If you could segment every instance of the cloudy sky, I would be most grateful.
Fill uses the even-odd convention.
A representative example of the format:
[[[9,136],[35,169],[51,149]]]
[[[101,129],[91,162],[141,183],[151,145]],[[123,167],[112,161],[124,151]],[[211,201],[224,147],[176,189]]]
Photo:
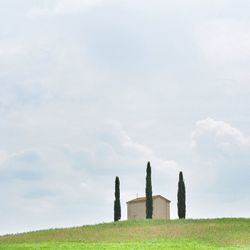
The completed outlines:
[[[217,0],[176,0],[157,0],[153,1],[135,0],[0,0],[0,194],[1,198],[0,213],[0,234],[45,228],[62,227],[113,221],[114,178],[119,175],[121,182],[122,219],[126,219],[126,201],[144,194],[145,184],[145,172],[147,161],[151,161],[153,178],[153,193],[163,195],[171,200],[171,217],[176,219],[176,192],[179,171],[183,170],[187,192],[187,218],[226,217],[249,217],[250,198],[249,194],[250,184],[250,32],[249,1]]]

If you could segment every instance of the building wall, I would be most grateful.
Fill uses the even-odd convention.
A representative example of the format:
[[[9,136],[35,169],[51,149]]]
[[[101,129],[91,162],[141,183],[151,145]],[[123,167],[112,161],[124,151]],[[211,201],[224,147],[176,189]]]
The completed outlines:
[[[157,197],[153,199],[153,218],[156,219],[170,219],[170,203],[163,199],[159,197]],[[127,204],[127,218],[130,219],[145,219],[146,217],[146,203],[145,201],[141,201],[139,202],[132,202]]]
[[[130,219],[145,219],[146,217],[146,208],[145,201],[141,201],[143,202],[132,202],[127,204],[127,218]]]
[[[155,197],[153,201],[153,218],[156,219],[170,219],[170,203],[163,199],[159,197]]]

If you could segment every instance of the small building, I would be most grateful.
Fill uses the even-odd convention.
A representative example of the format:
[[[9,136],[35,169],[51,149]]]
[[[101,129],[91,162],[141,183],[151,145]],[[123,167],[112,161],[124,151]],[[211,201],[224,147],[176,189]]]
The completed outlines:
[[[127,202],[127,216],[128,220],[135,219],[145,219],[146,217],[146,197],[138,197],[138,198],[131,200]],[[154,195],[153,198],[153,219],[170,219],[170,203],[171,201],[160,195]]]

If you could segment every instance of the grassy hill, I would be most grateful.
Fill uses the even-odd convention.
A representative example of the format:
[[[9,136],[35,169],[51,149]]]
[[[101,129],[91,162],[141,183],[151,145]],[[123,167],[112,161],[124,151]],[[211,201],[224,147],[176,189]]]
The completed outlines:
[[[170,220],[172,221],[157,220],[123,221],[124,222],[102,224],[91,226],[87,226],[64,229],[53,229],[13,235],[8,235],[0,237],[0,250],[58,250],[67,249],[71,250],[92,249],[120,249],[118,250],[129,249],[147,250],[156,249],[179,249],[183,250],[194,249],[200,250],[205,249],[250,249],[250,219],[205,219],[203,220]]]

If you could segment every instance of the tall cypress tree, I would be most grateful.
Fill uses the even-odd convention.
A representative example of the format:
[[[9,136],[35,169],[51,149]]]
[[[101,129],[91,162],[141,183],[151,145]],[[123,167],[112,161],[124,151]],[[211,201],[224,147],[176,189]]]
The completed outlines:
[[[114,210],[114,221],[119,221],[121,218],[121,213],[120,196],[120,182],[119,177],[116,176],[115,183],[115,193]]]
[[[185,185],[184,181],[183,174],[181,171],[179,174],[178,190],[177,197],[178,203],[177,201],[178,215],[179,219],[185,219],[186,215],[186,198]]]
[[[153,213],[153,205],[152,190],[151,173],[151,169],[150,162],[147,163],[146,178],[146,191],[145,189],[146,195],[146,218],[148,219],[152,219]]]

